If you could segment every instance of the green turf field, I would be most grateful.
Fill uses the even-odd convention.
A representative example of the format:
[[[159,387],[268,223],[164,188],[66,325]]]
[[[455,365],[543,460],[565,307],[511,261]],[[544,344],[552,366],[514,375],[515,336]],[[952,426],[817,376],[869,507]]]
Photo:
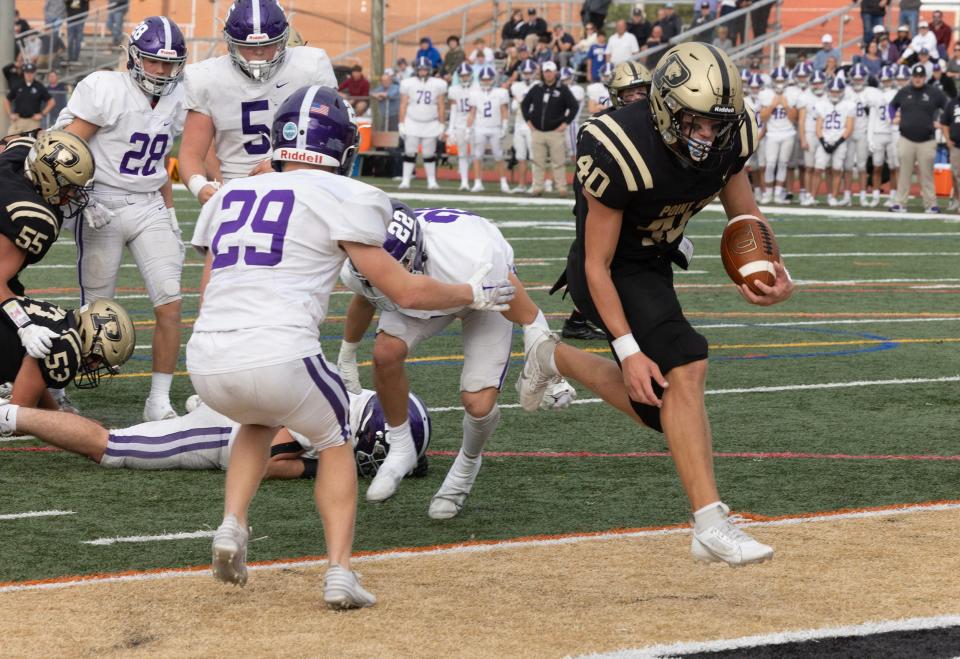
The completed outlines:
[[[820,210],[801,215],[794,209],[769,212],[787,265],[799,284],[791,301],[774,308],[753,308],[739,297],[724,273],[717,248],[725,217],[713,209],[699,214],[687,229],[697,248],[690,271],[675,276],[686,312],[712,343],[707,403],[713,425],[719,487],[732,508],[768,515],[957,498],[960,463],[931,456],[957,457],[957,411],[960,407],[960,304],[960,218]],[[427,504],[453,457],[433,454],[427,478],[406,481],[395,498],[379,506],[360,503],[356,549],[373,549],[684,522],[688,508],[659,434],[638,429],[615,411],[588,400],[565,411],[530,415],[517,408],[513,384],[521,359],[516,356],[502,398],[503,420],[488,449],[505,455],[488,457],[462,516],[443,524],[426,517]],[[209,538],[91,546],[84,540],[210,530],[220,521],[223,481],[221,472],[114,472],[67,453],[17,450],[39,446],[34,440],[0,442],[0,515],[57,509],[76,514],[0,521],[0,582],[143,568],[201,565],[209,562]],[[485,197],[483,201],[417,201],[415,193],[407,202],[416,205],[456,205],[495,220],[514,247],[519,275],[557,329],[570,304],[545,292],[562,268],[574,227],[569,209],[555,201]],[[250,561],[323,554],[322,536],[308,481],[264,483],[250,513],[254,534]],[[149,384],[152,314],[136,269],[123,269],[118,296],[138,324],[138,348],[123,374],[92,391],[69,390],[82,413],[114,427],[138,423]],[[434,409],[433,452],[457,451],[462,417],[458,407],[459,327],[453,324],[448,332],[426,343],[416,357],[449,356],[409,365],[412,388]],[[77,305],[73,242],[65,235],[40,265],[29,268],[24,279],[34,296],[70,307]],[[200,258],[188,248],[184,278],[186,331],[196,314]],[[335,360],[347,295],[336,293],[324,332],[327,357]],[[189,193],[177,192],[178,215],[187,240],[191,236],[198,209]],[[173,400],[178,407],[193,392],[185,374],[174,381]],[[370,367],[362,367],[361,375],[370,385]],[[370,344],[364,345],[360,359],[369,359]],[[519,355],[522,344],[517,333],[513,350]],[[602,342],[582,345],[603,350]]]

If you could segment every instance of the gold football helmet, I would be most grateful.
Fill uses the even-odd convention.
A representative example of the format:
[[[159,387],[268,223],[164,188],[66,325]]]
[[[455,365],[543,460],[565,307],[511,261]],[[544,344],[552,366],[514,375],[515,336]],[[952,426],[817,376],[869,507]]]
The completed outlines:
[[[638,62],[630,61],[624,61],[615,68],[613,76],[607,86],[612,102],[616,108],[621,108],[633,102],[648,98],[652,79],[650,71],[644,66]],[[637,90],[639,94],[630,91]]]
[[[697,168],[712,169],[719,165],[721,156],[732,148],[737,134],[746,116],[741,76],[726,54],[712,45],[691,42],[677,45],[666,53],[654,71],[650,95],[650,105],[657,129],[665,143],[670,147],[687,163]]]
[[[81,307],[74,312],[77,330],[81,340],[82,361],[75,383],[78,388],[89,388],[96,387],[103,372],[113,375],[119,372],[120,367],[130,358],[134,350],[136,337],[134,325],[126,311],[114,300],[103,298]]]
[[[54,206],[68,206],[69,210],[65,215],[71,217],[78,215],[88,203],[88,191],[92,183],[95,171],[94,157],[86,141],[77,135],[61,130],[43,131],[33,144],[26,158],[25,173],[46,201]]]

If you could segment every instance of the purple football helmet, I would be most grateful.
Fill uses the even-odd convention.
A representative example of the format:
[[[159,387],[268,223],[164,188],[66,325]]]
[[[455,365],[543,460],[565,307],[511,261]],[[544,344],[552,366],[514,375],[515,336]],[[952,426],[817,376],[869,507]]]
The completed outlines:
[[[417,76],[423,78],[429,77],[433,72],[433,65],[430,59],[424,55],[416,59],[415,65]],[[424,71],[423,75],[420,74]]]
[[[391,198],[393,212],[382,247],[407,270],[414,274],[423,274],[426,258],[423,234],[419,221],[411,208],[402,202]],[[383,311],[393,311],[398,309],[397,305],[378,289],[371,284],[355,267],[352,262],[347,260],[347,271],[342,278],[347,287],[366,298],[373,306]]]
[[[469,82],[473,75],[473,67],[467,62],[462,62],[457,69],[457,75],[461,85]]]
[[[352,108],[336,91],[330,88],[313,85],[296,90],[276,109],[271,132],[273,168],[279,171],[283,161],[306,163],[316,165],[334,167],[337,174],[347,176],[351,173],[359,141],[359,134]]]
[[[159,97],[171,93],[182,78],[186,59],[186,48],[184,36],[174,21],[162,16],[152,16],[145,19],[132,30],[128,47],[127,68],[136,84],[148,95]],[[143,65],[143,60],[149,60],[173,63],[169,75],[147,73]]]
[[[520,72],[523,77],[528,80],[531,80],[537,71],[537,65],[535,61],[531,59],[527,59],[522,62],[520,66]]]
[[[367,402],[362,412],[356,433],[354,448],[359,477],[374,477],[389,451],[389,442],[387,441],[385,416],[377,396],[373,396]],[[418,462],[411,475],[421,477],[426,475],[428,467],[426,452],[430,442],[431,422],[427,408],[421,399],[411,392],[409,396],[408,417],[411,432],[418,457]]]
[[[277,0],[237,0],[231,5],[226,18],[223,32],[231,59],[241,72],[253,80],[259,82],[267,81],[283,63],[289,32],[289,26],[285,13]],[[275,46],[277,50],[271,59],[247,59],[239,52],[241,47],[250,48]]]

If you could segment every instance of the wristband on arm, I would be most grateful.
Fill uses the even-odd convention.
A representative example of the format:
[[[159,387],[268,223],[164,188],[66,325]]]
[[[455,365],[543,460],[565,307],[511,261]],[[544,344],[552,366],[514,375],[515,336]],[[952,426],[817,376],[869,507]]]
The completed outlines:
[[[621,363],[631,356],[641,351],[637,342],[632,334],[626,334],[614,340],[611,344],[617,357]]]

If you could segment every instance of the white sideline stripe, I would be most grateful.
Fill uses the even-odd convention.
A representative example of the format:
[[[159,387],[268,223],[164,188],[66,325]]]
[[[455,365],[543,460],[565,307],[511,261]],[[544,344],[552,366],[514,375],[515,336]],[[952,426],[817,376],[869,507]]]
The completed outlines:
[[[859,324],[892,323],[937,322],[960,322],[960,317],[912,317],[910,318],[885,318],[863,319],[848,319],[813,321],[754,323],[730,323],[696,324],[692,325],[698,329],[723,329],[742,328],[775,327],[812,326],[833,325],[852,325]],[[892,338],[890,342],[897,342]]]
[[[13,442],[24,441],[37,440],[33,435],[20,435],[4,437],[0,437],[0,442]],[[4,401],[8,401],[10,399],[3,399]]]
[[[51,510],[47,510],[43,511],[34,511],[21,513],[5,514],[0,514],[0,520],[10,520],[42,517],[63,516],[76,514],[75,511]]]
[[[777,232],[776,239],[821,239],[871,237],[886,237],[909,238],[934,237],[955,237],[960,238],[960,232],[917,232],[913,233],[903,232],[840,233],[804,233],[794,234]],[[508,242],[530,241],[534,242],[549,241],[571,241],[571,236],[531,236],[517,237],[507,236]],[[721,234],[686,234],[686,237],[692,240],[717,240],[721,239]],[[525,223],[534,225],[538,228],[554,228],[531,221]],[[504,228],[503,223],[496,223],[499,227]]]
[[[793,631],[775,632],[739,638],[700,642],[683,642],[650,646],[643,648],[618,650],[607,653],[580,655],[577,659],[633,659],[667,657],[692,653],[702,653],[758,647],[766,647],[798,642],[829,638],[838,638],[894,632],[936,629],[960,625],[960,616],[954,615],[865,622],[861,624],[837,627],[827,627]]]
[[[960,252],[824,252],[820,253],[782,253],[782,258],[824,258],[847,257],[878,257],[883,258],[902,257],[948,256],[953,257],[960,256]],[[550,262],[567,261],[567,256],[561,257],[536,257],[516,258],[515,263],[522,265],[531,265],[543,262]],[[709,259],[713,260],[722,258],[719,254],[704,254],[693,257],[699,259]],[[34,268],[44,266],[30,266]]]
[[[118,543],[137,543],[191,539],[212,537],[216,534],[214,530],[203,530],[201,531],[172,533],[166,534],[100,538],[93,540],[81,541],[82,544],[101,546],[112,545]]]
[[[856,381],[789,385],[723,389],[709,389],[705,391],[705,395],[719,395],[761,393],[776,393],[780,392],[847,388],[909,384],[921,384],[955,382],[960,382],[960,375],[935,378],[912,378],[866,381]],[[436,413],[463,411],[463,406],[449,406],[445,407],[431,407],[429,412]],[[572,401],[574,405],[598,404],[605,401],[598,398],[589,398]],[[499,409],[509,409],[520,408],[520,404],[499,404]]]
[[[608,540],[657,537],[689,533],[689,527],[682,527],[624,533],[606,533],[594,535],[577,535],[548,539],[530,540],[508,539],[496,543],[479,545],[464,545],[420,551],[390,551],[351,558],[354,563],[378,562],[388,560],[415,559],[428,556],[486,553],[503,549],[568,545]],[[852,520],[888,516],[954,510],[960,509],[960,504],[942,504],[923,506],[907,504],[897,508],[811,516],[768,521],[742,522],[742,526],[759,527],[778,527],[838,520]],[[48,590],[95,584],[158,580],[171,578],[190,577],[210,578],[206,570],[186,571],[169,570],[161,572],[129,575],[108,576],[52,583],[0,586],[0,593],[34,590]],[[247,566],[249,571],[268,571],[321,566],[327,563],[325,559],[299,561]]]

